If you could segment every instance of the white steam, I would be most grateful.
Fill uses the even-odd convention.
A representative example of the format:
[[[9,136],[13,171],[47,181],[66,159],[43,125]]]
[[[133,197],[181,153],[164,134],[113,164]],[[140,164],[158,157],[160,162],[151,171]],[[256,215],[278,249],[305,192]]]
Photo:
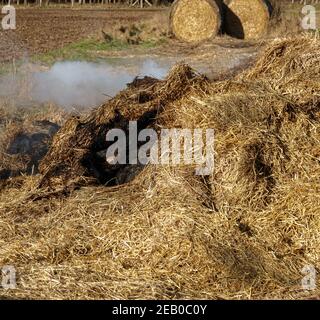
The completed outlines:
[[[153,60],[141,61],[133,61],[128,64],[120,60],[117,64],[82,62],[56,62],[50,69],[44,70],[40,70],[34,65],[26,71],[18,73],[14,76],[5,76],[0,79],[0,96],[12,96],[22,101],[26,101],[26,98],[33,102],[42,103],[50,102],[66,108],[79,107],[89,107],[96,106],[107,100],[109,96],[114,96],[137,76],[144,76],[146,75],[161,79],[167,74],[169,67],[167,63],[163,66]]]

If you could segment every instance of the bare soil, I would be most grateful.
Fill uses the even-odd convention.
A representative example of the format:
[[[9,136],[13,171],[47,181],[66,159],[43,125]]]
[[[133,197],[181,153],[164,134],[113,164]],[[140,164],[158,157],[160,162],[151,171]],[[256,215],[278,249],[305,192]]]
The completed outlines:
[[[91,37],[103,39],[102,31],[111,33],[123,25],[146,24],[150,30],[150,25],[159,30],[163,30],[168,17],[168,9],[154,9],[150,10],[132,9],[53,9],[17,9],[17,29],[13,31],[0,31],[0,62],[6,62],[38,54],[42,54]],[[257,43],[234,39],[224,36],[220,36],[215,39],[198,45],[185,44],[169,37],[164,44],[155,48],[149,48],[134,45],[124,50],[104,50],[91,53],[98,58],[118,57],[161,57],[175,62],[184,61],[200,71],[205,73],[211,78],[221,78],[246,67],[253,61],[259,49]]]
[[[100,35],[103,28],[114,25],[116,23],[135,23],[154,18],[156,16],[165,16],[168,12],[163,9],[152,10],[120,9],[115,10],[107,9],[102,10],[94,9],[79,10],[65,9],[17,9],[17,29],[9,31],[0,30],[0,61],[9,61],[15,58],[19,58],[25,55],[44,53],[54,49],[60,48],[68,44],[78,41],[87,37]]]

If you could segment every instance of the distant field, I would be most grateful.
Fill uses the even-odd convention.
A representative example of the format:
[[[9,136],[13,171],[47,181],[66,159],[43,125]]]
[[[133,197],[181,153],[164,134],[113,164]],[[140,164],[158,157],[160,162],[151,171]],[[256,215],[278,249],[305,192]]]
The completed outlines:
[[[154,10],[137,10],[133,9],[127,10],[83,10],[59,9],[17,9],[17,30],[13,31],[0,31],[0,61],[9,61],[15,58],[20,58],[26,54],[31,55],[45,53],[51,50],[56,50],[72,43],[78,42],[89,37],[93,37],[97,38],[101,37],[101,30],[108,27],[112,28],[116,24],[127,23],[140,23],[154,18],[158,16],[165,16],[166,12],[162,9]]]
[[[112,31],[116,27],[123,25],[148,24],[156,29],[166,27],[167,16],[169,8],[139,9],[118,8],[114,9],[98,7],[94,9],[87,7],[84,9],[72,9],[65,7],[58,8],[54,5],[49,8],[30,8],[17,10],[17,29],[14,31],[0,31],[0,62],[9,61],[27,56],[50,54],[45,59],[49,60],[60,55],[62,57],[74,56],[78,54],[82,56],[86,54],[83,49],[83,43],[88,43],[88,37],[91,44],[88,49],[89,50],[95,47],[107,49],[118,49],[123,45],[117,41],[107,45],[103,44],[102,30]],[[299,21],[302,5],[298,2],[293,4],[286,2],[281,5],[281,21],[270,28],[270,37],[277,36],[289,33],[301,32]],[[315,5],[320,11],[320,3]],[[95,39],[96,43],[92,46],[92,39]],[[79,46],[81,50],[79,54]]]

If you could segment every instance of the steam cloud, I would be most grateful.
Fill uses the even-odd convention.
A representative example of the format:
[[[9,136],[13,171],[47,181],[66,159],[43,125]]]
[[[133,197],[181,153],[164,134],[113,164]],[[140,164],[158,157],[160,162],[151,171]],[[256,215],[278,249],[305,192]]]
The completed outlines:
[[[99,105],[108,99],[108,96],[113,96],[119,91],[125,88],[127,83],[131,82],[137,75],[142,76],[149,75],[160,79],[164,78],[168,71],[168,64],[164,67],[152,60],[145,60],[125,65],[121,63],[117,65],[104,63],[76,62],[59,62],[54,64],[49,70],[28,72],[22,76],[18,74],[15,76],[5,76],[0,81],[0,95],[5,96],[14,96],[22,99],[25,94],[30,100],[40,103],[50,102],[66,108],[79,107],[90,107]],[[26,90],[26,81],[29,83]]]

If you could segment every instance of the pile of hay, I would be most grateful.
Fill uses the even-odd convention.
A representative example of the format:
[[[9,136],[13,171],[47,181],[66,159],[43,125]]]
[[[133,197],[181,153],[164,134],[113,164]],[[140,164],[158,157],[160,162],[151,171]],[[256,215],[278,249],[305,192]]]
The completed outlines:
[[[215,37],[219,32],[221,24],[221,14],[220,9],[215,0],[176,0],[172,6],[170,17],[170,30],[177,38],[185,42],[196,43]]]
[[[241,39],[258,39],[265,35],[267,31],[269,23],[270,18],[270,14],[272,9],[270,2],[267,0],[226,0],[223,2],[227,5],[224,6],[225,11],[224,16],[224,28],[226,33],[234,37]]]
[[[87,117],[70,119],[54,139],[51,150],[41,165],[43,176],[25,178],[23,186],[5,189],[0,192],[0,265],[10,264],[16,267],[18,276],[17,289],[13,291],[0,291],[0,298],[151,299],[251,299],[282,298],[291,299],[319,297],[320,290],[305,292],[301,286],[303,266],[312,265],[319,271],[320,239],[319,233],[320,223],[320,106],[320,71],[315,66],[320,63],[320,42],[307,38],[276,40],[266,48],[254,67],[230,79],[212,83],[194,73],[186,66],[177,66],[165,81],[147,79],[136,83]],[[130,183],[109,187],[96,185],[99,179],[81,162],[100,148],[96,144],[110,127],[125,128],[128,120],[139,118],[150,111],[142,127],[165,128],[215,128],[215,171],[211,176],[203,177],[194,175],[194,166],[146,166]],[[80,188],[70,193],[42,196],[35,199],[34,195],[72,183]]]

